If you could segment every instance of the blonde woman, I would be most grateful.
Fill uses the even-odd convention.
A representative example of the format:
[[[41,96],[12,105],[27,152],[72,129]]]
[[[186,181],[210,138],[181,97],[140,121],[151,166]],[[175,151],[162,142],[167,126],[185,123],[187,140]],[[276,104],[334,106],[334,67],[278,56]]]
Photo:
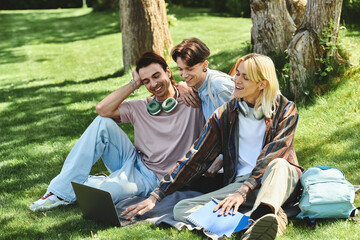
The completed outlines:
[[[281,207],[286,201],[290,199],[297,186],[302,169],[298,164],[293,145],[294,134],[298,120],[298,114],[295,104],[280,94],[274,64],[269,57],[258,54],[249,54],[239,59],[235,66],[235,80],[234,98],[216,110],[203,129],[202,134],[190,150],[162,180],[157,188],[151,193],[149,198],[138,204],[131,206],[124,211],[124,215],[130,212],[129,218],[137,213],[142,214],[153,208],[155,204],[169,194],[177,190],[184,184],[205,172],[212,159],[219,154],[223,154],[224,179],[225,187],[216,191],[194,198],[181,201],[174,207],[174,219],[187,222],[185,218],[201,206],[210,201],[212,197],[219,199],[219,203],[214,210],[220,209],[219,215],[228,214],[232,208],[236,212],[243,207],[251,207],[250,218],[253,223],[243,236],[243,239],[274,239],[276,235],[284,232],[287,222],[287,217]]]

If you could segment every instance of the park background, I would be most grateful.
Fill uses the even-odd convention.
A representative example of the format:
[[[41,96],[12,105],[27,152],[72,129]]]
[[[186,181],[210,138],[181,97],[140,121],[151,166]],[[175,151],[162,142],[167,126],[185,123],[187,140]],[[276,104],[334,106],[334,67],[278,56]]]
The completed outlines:
[[[0,10],[0,190],[0,239],[203,239],[202,232],[178,231],[165,225],[156,226],[145,223],[122,228],[115,228],[90,220],[83,219],[77,205],[64,207],[45,212],[30,212],[28,206],[43,195],[49,182],[60,170],[66,156],[82,133],[96,116],[95,105],[107,95],[131,79],[131,71],[124,71],[122,61],[122,46],[119,16],[116,1],[87,1],[87,7],[80,1],[61,1],[65,6],[51,5],[39,7],[39,2],[56,4],[57,1],[23,1],[20,7],[12,7],[16,1],[9,1],[8,5],[1,3],[0,9],[17,9],[22,8],[27,10]],[[300,118],[295,137],[295,147],[300,164],[306,168],[318,165],[334,166],[342,170],[351,183],[360,185],[360,96],[360,32],[357,21],[360,7],[359,1],[347,1],[343,3],[342,27],[339,33],[339,40],[346,50],[350,65],[341,75],[333,77],[335,84],[325,93],[312,95],[309,102],[298,104]],[[228,72],[238,57],[251,52],[250,33],[252,23],[245,11],[234,11],[234,1],[223,1],[222,7],[213,1],[207,6],[201,1],[173,1],[167,7],[171,35],[175,45],[187,37],[198,37],[208,45],[211,51],[210,68]],[[360,224],[349,220],[326,220],[318,222],[314,231],[301,220],[291,219],[286,234],[277,239],[360,239]],[[147,91],[142,87],[128,99],[148,97]],[[100,160],[93,168],[92,173],[107,171]],[[128,123],[120,126],[133,139],[133,129]],[[178,73],[174,62],[168,61],[178,81]],[[358,193],[354,204],[360,207],[360,198]],[[53,8],[45,10],[39,8]]]

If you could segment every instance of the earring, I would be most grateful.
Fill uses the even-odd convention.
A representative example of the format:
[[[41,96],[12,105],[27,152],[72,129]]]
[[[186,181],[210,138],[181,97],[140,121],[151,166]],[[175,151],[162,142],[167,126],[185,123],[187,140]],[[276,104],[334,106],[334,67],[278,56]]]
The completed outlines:
[[[207,72],[207,68],[205,68],[204,67],[203,72]]]

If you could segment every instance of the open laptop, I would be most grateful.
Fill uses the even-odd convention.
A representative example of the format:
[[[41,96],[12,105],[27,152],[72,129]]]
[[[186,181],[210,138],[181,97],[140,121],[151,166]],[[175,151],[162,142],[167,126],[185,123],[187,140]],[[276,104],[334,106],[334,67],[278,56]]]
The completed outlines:
[[[118,214],[109,192],[81,184],[75,182],[71,182],[76,196],[78,205],[81,210],[84,217],[100,221],[111,225],[120,227],[121,225]]]

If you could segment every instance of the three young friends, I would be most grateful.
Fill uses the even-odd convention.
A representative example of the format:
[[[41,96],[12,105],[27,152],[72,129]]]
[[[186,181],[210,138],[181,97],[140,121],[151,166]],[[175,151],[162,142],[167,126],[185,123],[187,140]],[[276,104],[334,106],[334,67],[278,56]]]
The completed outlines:
[[[161,181],[158,187],[151,193],[149,198],[138,204],[128,207],[122,214],[130,218],[136,214],[143,214],[153,208],[157,201],[161,201],[165,196],[175,191],[184,184],[202,174],[218,154],[223,153],[224,181],[226,186],[213,192],[191,199],[180,201],[174,208],[174,219],[182,221],[186,221],[187,216],[206,203],[213,197],[222,200],[213,211],[220,209],[219,215],[228,214],[233,207],[235,213],[244,206],[252,207],[250,217],[253,221],[252,225],[243,236],[244,239],[273,239],[284,231],[287,223],[286,215],[280,207],[290,198],[296,187],[303,169],[298,164],[293,144],[294,135],[298,119],[298,115],[295,104],[280,94],[274,64],[270,58],[259,54],[250,54],[239,59],[235,66],[236,67],[234,98],[217,109],[207,122],[200,137],[196,140],[189,151]],[[257,114],[258,110],[263,114]]]
[[[187,216],[214,197],[221,200],[215,210],[221,208],[220,214],[228,214],[232,207],[235,211],[244,206],[253,206],[250,217],[254,222],[243,238],[256,239],[264,227],[270,227],[270,240],[285,229],[286,217],[281,207],[295,190],[302,170],[298,164],[293,146],[293,139],[298,117],[295,105],[280,94],[274,66],[270,58],[262,55],[252,54],[240,58],[236,64],[235,87],[227,76],[219,74],[208,68],[208,49],[199,39],[186,39],[172,50],[172,56],[178,67],[180,75],[189,87],[195,87],[201,99],[203,113],[208,120],[200,135],[200,130],[204,122],[200,109],[186,106],[176,86],[172,81],[171,71],[162,58],[153,53],[145,53],[137,63],[137,67],[133,74],[134,79],[108,96],[97,105],[99,115],[84,133],[68,156],[59,175],[52,180],[44,197],[30,205],[31,210],[45,210],[55,206],[67,204],[76,200],[69,182],[75,181],[103,189],[110,192],[115,202],[134,195],[147,196],[150,192],[150,197],[144,201],[127,209],[122,213],[130,218],[136,214],[142,214],[153,208],[157,202],[213,167],[213,173],[223,167],[224,171],[224,187],[214,192],[192,199],[187,199],[180,202],[174,207],[174,216],[177,220],[185,221]],[[175,98],[179,104],[170,112],[161,111],[158,115],[150,115],[146,107],[151,100],[161,103],[171,97]],[[124,101],[132,91],[143,84],[154,97],[147,99]],[[101,157],[110,172],[110,176],[89,176],[91,166]],[[120,123],[130,122],[134,125],[135,139],[135,147],[117,125],[114,120]],[[199,51],[196,55],[191,47]]]

